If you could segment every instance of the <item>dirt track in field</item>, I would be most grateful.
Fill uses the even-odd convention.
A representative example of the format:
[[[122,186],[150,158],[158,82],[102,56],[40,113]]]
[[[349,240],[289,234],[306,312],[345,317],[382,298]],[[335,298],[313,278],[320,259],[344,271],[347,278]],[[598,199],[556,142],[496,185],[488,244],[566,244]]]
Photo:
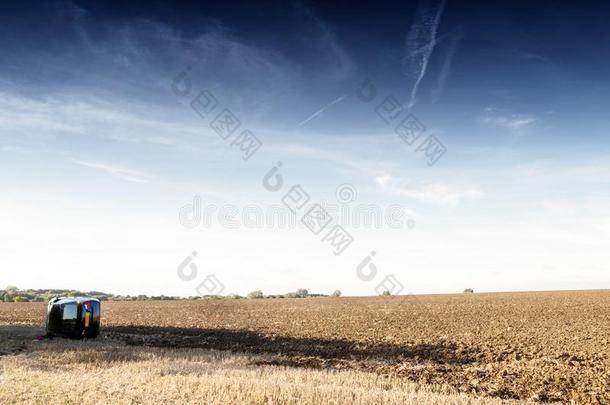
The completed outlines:
[[[380,298],[313,298],[303,299],[110,302],[103,303],[103,338],[120,340],[133,345],[177,347],[196,347],[281,355],[274,363],[293,366],[361,369],[378,373],[400,375],[420,383],[449,384],[464,392],[506,398],[585,403],[610,403],[610,291],[588,291],[584,292],[561,292],[474,294]],[[41,325],[44,320],[45,304],[0,304],[0,324],[19,324]]]

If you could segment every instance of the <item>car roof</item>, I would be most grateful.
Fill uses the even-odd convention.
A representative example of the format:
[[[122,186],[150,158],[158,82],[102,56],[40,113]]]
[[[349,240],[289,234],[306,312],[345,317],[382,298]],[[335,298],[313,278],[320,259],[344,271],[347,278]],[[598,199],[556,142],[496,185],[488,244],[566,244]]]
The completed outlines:
[[[81,303],[89,301],[94,301],[99,303],[100,302],[97,298],[89,297],[56,297],[49,301],[50,304],[57,304],[76,303],[80,304]]]

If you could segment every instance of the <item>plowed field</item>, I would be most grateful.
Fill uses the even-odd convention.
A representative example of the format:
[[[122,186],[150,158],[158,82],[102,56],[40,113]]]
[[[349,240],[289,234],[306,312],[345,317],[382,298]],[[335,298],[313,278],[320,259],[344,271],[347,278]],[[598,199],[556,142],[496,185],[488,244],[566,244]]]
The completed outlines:
[[[316,298],[294,299],[116,302],[103,302],[102,339],[119,340],[130,345],[157,347],[207,348],[261,354],[273,354],[266,363],[300,367],[350,369],[391,375],[426,384],[447,384],[469,394],[510,399],[610,404],[610,291],[566,292],[512,293],[360,298]],[[46,304],[23,303],[0,303],[0,324],[43,325]]]

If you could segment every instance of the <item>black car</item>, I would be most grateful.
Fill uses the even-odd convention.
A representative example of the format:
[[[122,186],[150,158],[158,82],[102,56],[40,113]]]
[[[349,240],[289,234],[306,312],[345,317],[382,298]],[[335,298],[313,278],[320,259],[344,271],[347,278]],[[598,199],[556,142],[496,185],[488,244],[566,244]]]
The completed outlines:
[[[83,297],[62,297],[50,300],[48,304],[46,331],[48,337],[58,336],[72,338],[94,338],[99,334],[100,326],[101,305],[99,300],[95,298]]]

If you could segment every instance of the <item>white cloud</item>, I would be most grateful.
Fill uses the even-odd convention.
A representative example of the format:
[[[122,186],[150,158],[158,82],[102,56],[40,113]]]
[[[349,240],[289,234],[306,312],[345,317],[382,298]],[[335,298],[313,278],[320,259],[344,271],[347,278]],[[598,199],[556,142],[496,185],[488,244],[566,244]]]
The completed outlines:
[[[349,135],[335,136],[324,133],[306,131],[293,133],[290,141],[285,140],[285,132],[266,130],[265,134],[267,141],[265,145],[265,152],[285,159],[306,160],[317,162],[324,162],[332,165],[334,170],[343,173],[349,173],[353,175],[370,177],[384,174],[382,173],[410,169],[409,162],[405,162],[400,154],[396,157],[389,154],[396,150],[396,145],[400,140],[389,134],[382,133],[367,137]],[[378,160],[374,154],[384,152],[384,160]]]
[[[591,158],[587,161],[570,161],[566,158],[561,160],[553,159],[538,159],[508,167],[499,171],[502,175],[506,175],[517,179],[540,182],[547,186],[554,184],[558,184],[566,186],[590,184],[607,185],[610,181],[610,166],[607,164],[609,157],[603,155],[595,158]]]
[[[167,146],[178,144],[177,135],[189,138],[215,137],[203,131],[204,125],[191,125],[171,120],[170,118],[162,119],[158,118],[160,112],[148,105],[139,105],[142,112],[136,111],[127,104],[119,104],[93,97],[70,93],[49,95],[41,99],[28,97],[6,92],[0,92],[0,108],[4,112],[0,118],[0,133],[17,138],[21,141],[26,138],[54,140],[58,137],[73,136],[95,137],[101,139],[108,139],[122,143],[133,144],[149,143]]]
[[[493,124],[499,126],[513,129],[517,129],[531,124],[535,122],[537,119],[531,116],[521,115],[512,115],[510,116],[501,116],[487,117],[483,117],[483,122],[487,124]]]
[[[438,205],[447,205],[454,206],[459,204],[464,201],[470,201],[482,199],[486,196],[486,193],[474,189],[470,189],[459,191],[454,190],[445,185],[437,183],[431,183],[415,187],[405,186],[403,181],[394,178],[390,175],[383,175],[375,179],[377,183],[383,191],[399,195],[407,198],[426,203],[430,203]]]
[[[484,109],[484,114],[481,118],[481,121],[486,124],[489,124],[509,129],[520,129],[532,124],[538,120],[535,116],[528,114],[518,114],[512,113],[507,109],[498,108],[491,106],[489,106]]]

